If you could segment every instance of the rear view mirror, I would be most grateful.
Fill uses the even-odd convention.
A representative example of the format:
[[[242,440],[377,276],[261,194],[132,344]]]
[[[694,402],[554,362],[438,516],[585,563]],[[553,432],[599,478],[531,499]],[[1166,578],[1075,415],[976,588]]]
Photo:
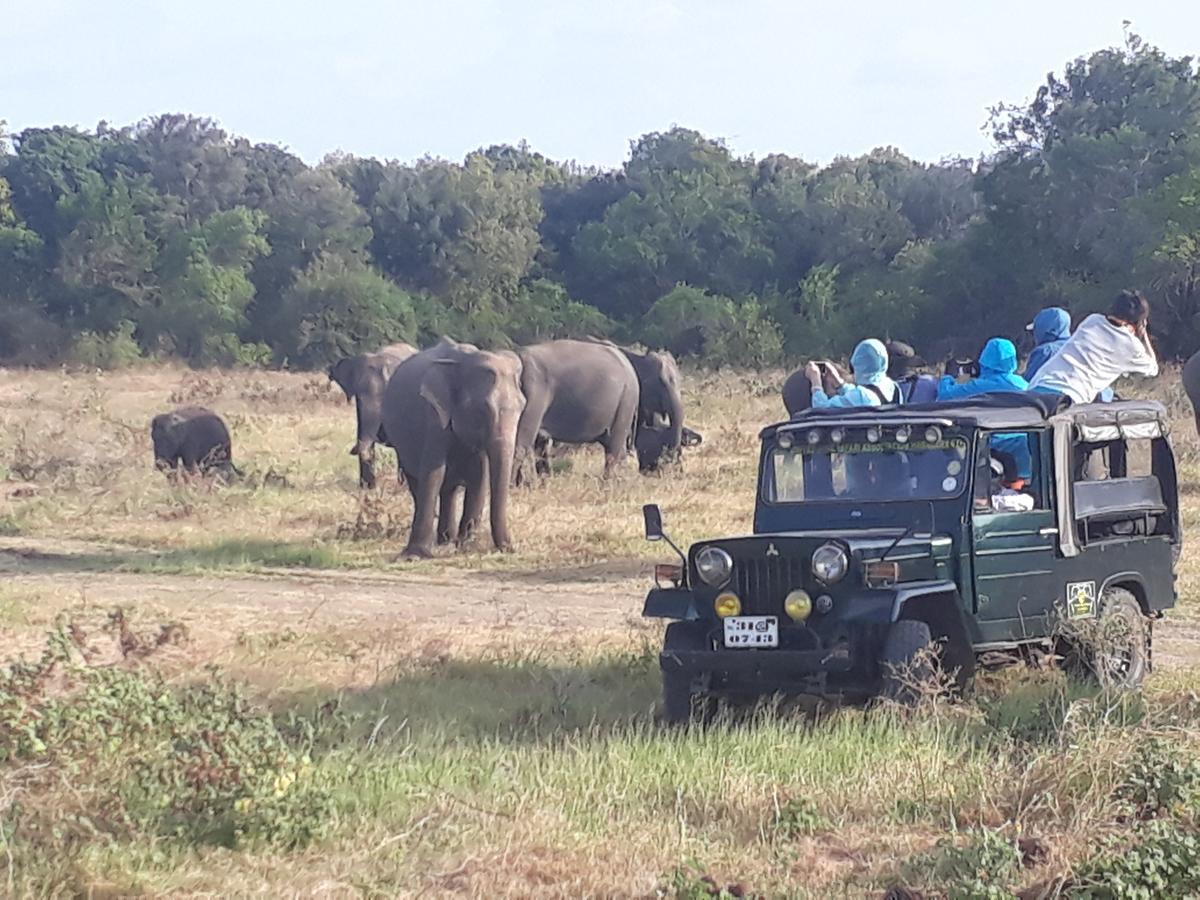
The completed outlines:
[[[658,541],[664,538],[661,512],[657,504],[647,504],[643,506],[643,512],[645,532],[645,538],[649,541]]]

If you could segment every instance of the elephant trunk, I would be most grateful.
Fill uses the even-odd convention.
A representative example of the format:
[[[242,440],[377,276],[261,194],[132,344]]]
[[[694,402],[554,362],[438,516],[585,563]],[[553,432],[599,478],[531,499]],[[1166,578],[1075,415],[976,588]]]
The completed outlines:
[[[682,399],[677,389],[668,397],[670,428],[667,447],[673,454],[681,447],[683,430],[684,417]]]
[[[512,546],[511,537],[508,530],[508,501],[510,486],[512,482],[515,451],[515,436],[509,428],[509,433],[499,435],[489,442],[487,448],[490,497],[490,519],[491,531],[495,547],[500,550],[510,550]]]

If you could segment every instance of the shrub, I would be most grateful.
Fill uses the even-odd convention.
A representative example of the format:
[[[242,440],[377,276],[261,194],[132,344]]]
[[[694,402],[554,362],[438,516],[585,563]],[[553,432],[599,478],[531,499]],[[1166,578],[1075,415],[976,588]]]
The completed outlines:
[[[70,361],[84,367],[110,370],[122,368],[133,364],[141,360],[141,351],[134,337],[135,326],[131,321],[126,320],[121,322],[114,331],[107,333],[83,331],[76,337],[68,354]]]
[[[1022,856],[1015,843],[994,830],[982,828],[969,832],[966,843],[958,844],[948,838],[940,841],[933,852],[914,861],[911,865],[913,875],[937,886],[952,900],[1010,900],[1016,896],[1010,886],[1019,872]]]
[[[783,344],[779,327],[753,298],[738,303],[732,299],[681,284],[653,305],[641,321],[641,338],[647,345],[666,347],[677,355],[701,357],[705,363],[714,366],[768,366],[780,361]]]
[[[303,747],[311,744],[311,729],[298,750],[286,741],[270,717],[254,708],[236,687],[216,679],[177,692],[153,675],[113,666],[89,666],[87,660],[94,650],[77,624],[61,624],[50,634],[45,652],[37,663],[14,662],[0,677],[0,764],[26,773],[22,795],[6,813],[12,843],[34,855],[67,851],[85,838],[101,834],[118,839],[144,835],[233,846],[261,843],[284,847],[300,846],[324,834],[331,807],[326,793],[313,784],[310,760]],[[134,635],[119,613],[112,616],[109,629],[124,655],[138,657],[179,638],[179,627],[165,626],[155,639]]]
[[[329,256],[319,258],[302,273],[284,295],[273,325],[276,353],[298,367],[322,368],[348,355],[377,348],[396,341],[413,341],[416,336],[416,319],[411,298],[389,280],[358,259]]]
[[[826,827],[826,822],[817,807],[805,797],[792,797],[775,803],[766,829],[769,833],[784,839],[793,839],[801,836],[813,834]]]
[[[1185,756],[1160,738],[1150,738],[1140,744],[1123,782],[1118,789],[1118,796],[1132,805],[1136,818],[1147,819],[1193,804],[1200,793],[1200,761]]]
[[[503,314],[501,326],[505,336],[514,344],[520,345],[561,338],[575,338],[589,336],[604,337],[612,331],[613,323],[596,308],[573,300],[562,286],[548,280],[536,280],[522,287]]]
[[[1160,821],[1140,827],[1138,838],[1132,847],[1112,842],[1082,867],[1064,894],[1069,897],[1102,900],[1170,900],[1200,896],[1200,838],[1191,830],[1172,822]]]

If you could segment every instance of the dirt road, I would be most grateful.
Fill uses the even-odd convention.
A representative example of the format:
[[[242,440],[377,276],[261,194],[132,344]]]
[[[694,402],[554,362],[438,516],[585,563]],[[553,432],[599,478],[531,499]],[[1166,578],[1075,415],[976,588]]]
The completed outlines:
[[[47,623],[58,610],[81,605],[101,609],[130,606],[145,618],[180,621],[206,643],[225,643],[235,622],[238,635],[287,629],[356,631],[414,625],[427,633],[467,620],[485,628],[556,634],[584,640],[638,626],[641,603],[648,581],[644,563],[630,561],[565,572],[484,572],[464,573],[424,570],[419,564],[404,570],[277,570],[255,574],[170,574],[105,571],[105,560],[116,557],[116,548],[85,543],[0,538],[0,584],[12,595],[39,598],[34,611],[23,620],[30,626]],[[1179,609],[1155,628],[1155,662],[1170,669],[1200,663],[1200,622],[1189,609]],[[7,651],[39,639],[27,629],[1,628]]]

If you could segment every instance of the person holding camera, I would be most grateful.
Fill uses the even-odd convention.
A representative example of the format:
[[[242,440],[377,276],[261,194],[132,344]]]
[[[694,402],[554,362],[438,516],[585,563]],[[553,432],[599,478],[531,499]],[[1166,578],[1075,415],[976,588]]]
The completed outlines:
[[[888,352],[882,342],[874,338],[861,341],[852,353],[850,361],[856,383],[848,384],[833,363],[809,362],[804,371],[811,385],[812,408],[827,408],[865,406],[878,406],[902,402],[899,389],[888,375]]]
[[[961,361],[947,362],[947,373],[939,382],[938,401],[957,400],[980,394],[1004,392],[1023,392],[1029,389],[1028,381],[1016,373],[1018,364],[1017,351],[1012,341],[999,337],[988,340],[980,354],[975,377],[960,384],[955,377],[967,366]],[[1014,459],[1020,478],[1031,478],[1032,460],[1027,437],[1017,434],[996,434],[990,438],[993,450],[1006,453]]]
[[[1141,293],[1126,290],[1116,298],[1107,314],[1092,314],[1085,319],[1056,354],[1039,369],[1031,384],[1033,391],[1059,395],[1076,404],[1093,402],[1122,377],[1133,374],[1155,377],[1159,371],[1158,361],[1149,337],[1149,303]]]
[[[946,364],[946,373],[939,382],[938,401],[955,400],[983,393],[1008,392],[1023,392],[1029,389],[1029,383],[1016,373],[1018,362],[1015,345],[1007,338],[992,338],[985,345],[979,357],[975,375],[966,382],[958,383],[956,378],[961,374],[970,374],[970,364],[953,359]]]

